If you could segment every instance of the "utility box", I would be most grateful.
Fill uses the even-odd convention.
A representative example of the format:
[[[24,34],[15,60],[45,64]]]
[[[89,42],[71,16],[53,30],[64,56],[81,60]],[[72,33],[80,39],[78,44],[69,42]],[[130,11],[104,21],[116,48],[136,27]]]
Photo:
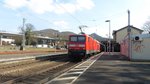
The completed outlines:
[[[131,58],[131,60],[150,60],[150,34],[142,34],[140,35],[136,35],[132,36],[132,42],[131,47],[132,45],[132,50],[131,55],[132,53]]]
[[[132,35],[131,38],[131,55],[129,58],[128,53],[128,41],[129,43],[128,38],[126,38],[123,40],[122,41],[120,45],[121,45],[121,54],[127,56],[130,60],[134,60],[137,61],[135,60],[140,61],[150,61],[150,34],[141,34],[137,35]]]

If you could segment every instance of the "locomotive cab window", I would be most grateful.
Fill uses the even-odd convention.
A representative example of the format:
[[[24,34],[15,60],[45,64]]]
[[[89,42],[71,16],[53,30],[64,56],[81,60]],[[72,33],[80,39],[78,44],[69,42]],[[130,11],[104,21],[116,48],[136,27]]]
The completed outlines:
[[[85,36],[78,36],[78,42],[85,42]]]
[[[76,42],[77,41],[77,37],[76,36],[72,36],[71,38],[70,36],[70,41]]]
[[[85,36],[71,36],[70,39],[70,41],[75,42],[85,42]]]

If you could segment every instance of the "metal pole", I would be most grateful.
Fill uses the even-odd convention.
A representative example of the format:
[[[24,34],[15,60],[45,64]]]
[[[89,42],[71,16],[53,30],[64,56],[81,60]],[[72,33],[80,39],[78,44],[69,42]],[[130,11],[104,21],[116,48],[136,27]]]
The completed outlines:
[[[25,47],[25,28],[24,30],[25,22],[25,18],[23,18],[23,31],[24,29],[23,34],[23,47]]]
[[[56,49],[57,44],[57,40],[56,42],[57,38],[57,34],[56,32],[55,43],[55,54],[56,52],[57,47]]]
[[[24,30],[25,22],[25,18],[23,18],[23,24],[22,31],[23,29],[22,34],[23,32],[22,38],[22,42],[21,49],[19,50],[24,50],[25,48],[25,28]]]
[[[109,39],[107,42],[107,52],[109,52]]]
[[[110,31],[111,27],[110,20],[109,21],[109,53],[110,55],[111,47],[111,42],[110,35]]]
[[[110,20],[106,20],[105,22],[109,22],[109,49],[108,47],[109,54],[110,56],[111,44],[110,35],[111,25]]]
[[[112,52],[114,52],[114,47],[113,42],[111,48],[112,46]]]
[[[128,9],[128,32],[127,30],[128,34],[128,55],[131,60],[131,34],[130,21],[130,11]]]
[[[0,34],[0,47],[2,44],[2,34]],[[0,31],[1,33],[1,29]]]

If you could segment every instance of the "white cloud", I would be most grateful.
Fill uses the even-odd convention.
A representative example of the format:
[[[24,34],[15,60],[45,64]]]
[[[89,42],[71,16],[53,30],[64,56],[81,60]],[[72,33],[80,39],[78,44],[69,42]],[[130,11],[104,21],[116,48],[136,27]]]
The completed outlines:
[[[68,3],[64,4],[57,4],[56,3],[54,12],[58,14],[61,14],[66,12],[73,13],[76,11],[77,11],[77,9],[75,5]]]
[[[58,21],[53,22],[54,25],[58,27],[61,27],[63,29],[67,29],[69,25],[66,21],[62,20]]]
[[[27,7],[33,11],[40,14],[44,13],[49,11],[50,12],[54,10],[54,8],[52,4],[54,2],[51,0],[43,0],[45,1],[41,0],[30,0],[28,3]]]
[[[5,0],[4,3],[6,4],[3,4],[7,7],[12,8],[10,9],[15,9],[23,7],[27,4],[27,0]]]
[[[90,10],[91,9],[94,7],[94,2],[93,4],[92,0],[77,0],[76,3],[64,3],[56,4],[55,8],[54,12],[55,10],[55,13],[66,13],[64,12],[74,13],[76,11],[84,9]]]
[[[77,0],[77,6],[80,10],[82,8],[89,9],[90,9],[94,7],[94,2],[93,4],[92,0]]]
[[[62,3],[58,2],[56,1],[58,0],[43,0],[45,1],[41,0],[5,0],[4,3],[5,3],[4,5],[12,9],[16,9],[25,7],[26,8],[27,8],[36,13],[41,14],[45,13],[46,12],[54,12],[58,14],[67,13],[65,12],[73,13],[77,11],[83,9],[81,10],[85,9],[88,10],[94,7],[94,2],[93,4],[92,0],[77,0],[73,2]]]

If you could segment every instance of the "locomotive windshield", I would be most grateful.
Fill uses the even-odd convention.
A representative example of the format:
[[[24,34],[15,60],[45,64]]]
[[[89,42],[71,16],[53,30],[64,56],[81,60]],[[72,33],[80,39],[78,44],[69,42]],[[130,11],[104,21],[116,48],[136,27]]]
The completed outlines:
[[[78,42],[85,42],[85,37],[83,36],[78,36]]]
[[[75,42],[85,42],[85,36],[71,36],[70,39],[70,41]]]
[[[71,38],[70,36],[70,41],[76,42],[77,40],[77,36],[72,36]]]

